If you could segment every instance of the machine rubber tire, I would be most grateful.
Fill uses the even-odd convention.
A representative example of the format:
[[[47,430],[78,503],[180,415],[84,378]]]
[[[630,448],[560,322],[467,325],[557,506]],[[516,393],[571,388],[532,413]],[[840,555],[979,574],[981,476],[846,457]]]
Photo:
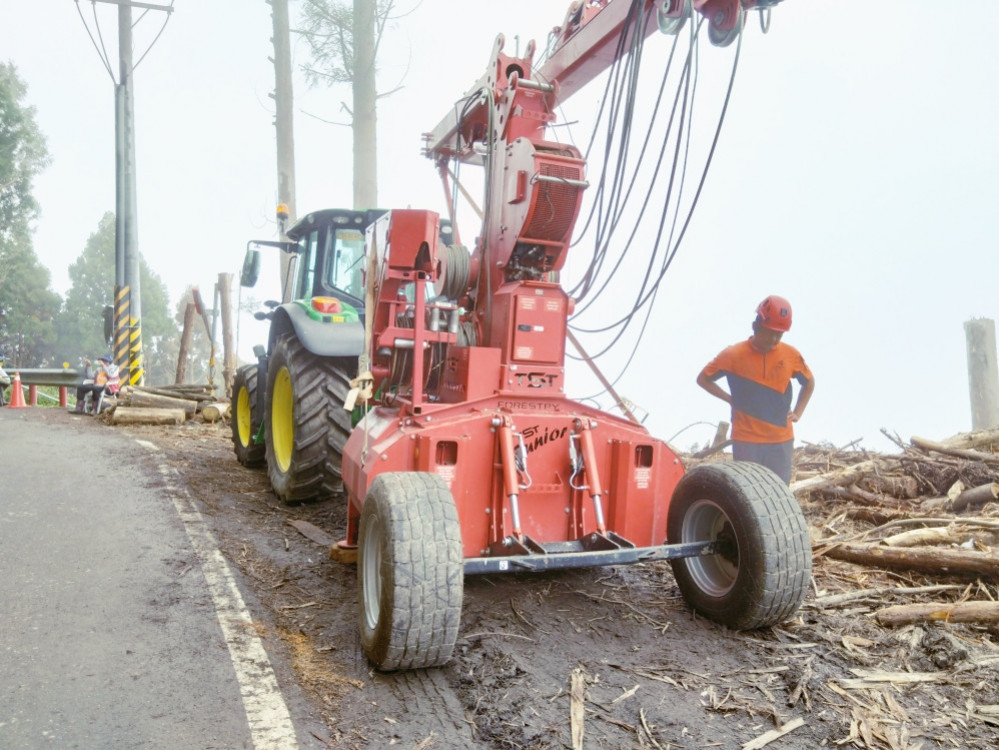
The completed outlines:
[[[811,547],[805,519],[790,489],[770,469],[751,462],[733,462],[722,464],[706,464],[693,469],[678,483],[669,507],[667,523],[668,542],[672,544],[719,540],[727,543],[727,550],[719,554],[671,560],[675,579],[686,601],[695,611],[712,620],[733,629],[746,630],[770,626],[787,620],[796,612],[808,591],[811,571]]]
[[[258,368],[256,364],[244,366],[238,369],[233,379],[231,426],[234,451],[239,463],[247,467],[258,467],[266,462],[266,444],[253,442],[254,433],[253,426],[260,423],[256,418]]]
[[[359,524],[358,573],[358,602],[362,649],[377,670],[388,671],[440,666],[451,658],[459,627],[463,590],[463,551],[460,527],[454,501],[445,481],[437,475],[419,472],[380,473],[373,481],[364,503]]]
[[[342,447],[349,432],[350,414],[343,409],[345,366],[349,366],[350,360],[317,356],[308,351],[292,332],[278,337],[269,358],[265,410],[266,458],[269,477],[274,492],[285,504],[332,497],[341,491],[340,471]],[[347,431],[342,428],[345,420]]]

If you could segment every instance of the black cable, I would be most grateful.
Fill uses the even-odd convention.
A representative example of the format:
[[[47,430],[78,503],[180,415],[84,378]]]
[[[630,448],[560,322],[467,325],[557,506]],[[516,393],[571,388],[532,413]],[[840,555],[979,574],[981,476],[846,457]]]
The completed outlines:
[[[597,120],[584,156],[588,160],[597,136],[605,105],[609,106],[607,129],[608,136],[605,140],[603,160],[600,177],[595,195],[591,204],[590,213],[581,230],[580,238],[588,232],[591,221],[596,220],[594,254],[586,271],[581,279],[568,293],[576,299],[584,299],[603,264],[607,247],[600,239],[605,236],[603,228],[605,195],[612,142],[611,136],[616,130],[619,91],[624,84],[623,72],[624,60],[633,56],[635,36],[641,37],[641,27],[636,28],[633,35],[629,36],[628,29],[641,21],[642,16],[638,12],[638,3],[633,1],[618,39],[614,62],[611,67],[601,102]],[[631,49],[625,54],[630,43]]]
[[[638,215],[618,260],[593,298],[582,307],[578,307],[575,317],[580,315],[598,299],[624,261],[635,238],[651,199],[652,193],[651,186],[656,185],[670,135],[672,131],[681,89],[678,88],[663,141],[650,182],[650,188],[646,193]],[[677,149],[674,156],[663,216],[668,209],[675,179],[677,158],[683,131],[689,135],[689,128],[684,128],[687,107],[686,103],[689,86],[689,68],[691,55],[689,53],[681,76],[685,84],[684,91],[684,105],[681,109],[679,132],[677,136]],[[657,241],[650,256],[647,275],[651,274],[651,267],[658,253],[659,240],[662,234],[662,219],[660,220],[660,230],[657,234]],[[669,73],[667,68],[660,86],[660,94],[653,112],[657,112]],[[626,203],[638,179],[638,171],[636,167],[625,198]],[[655,116],[650,124],[639,162],[641,162],[655,123]],[[612,222],[616,226],[619,222],[622,214],[618,213]]]
[[[647,307],[641,329],[630,354],[617,377],[612,381],[612,385],[617,383],[633,360],[649,321],[654,301],[663,280],[677,253],[688,228],[695,208],[699,200],[718,142],[727,111],[737,70],[742,40],[742,27],[740,26],[737,46],[729,82],[718,123],[698,185],[678,237],[672,243],[672,230],[670,240],[671,245],[658,276],[645,295],[640,293],[632,308],[631,312],[620,320],[621,329],[610,344],[598,353],[590,357],[594,360],[606,353],[618,342],[637,312],[643,307]],[[606,331],[614,326],[610,326],[593,331]],[[594,398],[605,392],[604,390],[587,398]],[[573,330],[588,331],[579,327],[571,326]],[[644,291],[647,280],[641,285]],[[661,219],[660,231],[663,223]]]

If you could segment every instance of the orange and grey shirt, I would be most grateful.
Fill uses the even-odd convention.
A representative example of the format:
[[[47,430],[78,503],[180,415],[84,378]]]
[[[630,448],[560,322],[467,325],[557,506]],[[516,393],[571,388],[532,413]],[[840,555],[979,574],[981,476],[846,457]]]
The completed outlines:
[[[712,381],[726,376],[732,400],[732,440],[751,443],[778,443],[793,440],[793,428],[788,416],[792,401],[792,377],[802,385],[813,377],[801,354],[793,347],[782,342],[765,354],[757,351],[748,340],[725,348],[702,371]]]

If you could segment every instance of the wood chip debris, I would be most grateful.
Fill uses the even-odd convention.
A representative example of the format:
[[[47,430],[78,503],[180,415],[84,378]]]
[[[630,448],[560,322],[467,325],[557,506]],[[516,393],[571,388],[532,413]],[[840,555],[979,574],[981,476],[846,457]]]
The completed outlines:
[[[999,686],[994,679],[999,659],[999,430],[964,433],[940,441],[915,437],[907,442],[885,432],[900,452],[882,455],[858,448],[809,445],[796,451],[791,489],[804,512],[812,542],[813,594],[805,599],[797,619],[771,631],[755,643],[769,651],[775,668],[739,670],[691,677],[683,689],[697,691],[706,710],[770,719],[777,728],[745,742],[743,750],[759,749],[797,728],[799,743],[821,738],[829,745],[875,750],[916,750],[929,747],[993,748],[999,736]],[[700,462],[726,461],[731,457],[719,454],[685,460],[688,469]],[[828,734],[830,712],[839,717],[842,734]],[[664,681],[651,667],[635,676]],[[805,720],[812,714],[823,717],[821,726]],[[789,721],[788,707],[803,717]]]

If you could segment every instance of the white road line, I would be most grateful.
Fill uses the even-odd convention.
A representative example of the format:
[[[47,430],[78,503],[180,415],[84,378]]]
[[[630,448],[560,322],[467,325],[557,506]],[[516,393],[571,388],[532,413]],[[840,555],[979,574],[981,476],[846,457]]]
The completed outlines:
[[[159,469],[192,545],[198,557],[217,612],[219,621],[235,670],[250,730],[253,747],[257,750],[295,750],[299,747],[291,718],[268,657],[261,641],[256,635],[253,622],[235,582],[232,572],[218,548],[217,542],[192,502],[188,492],[175,486],[172,480],[175,472],[161,463]]]

